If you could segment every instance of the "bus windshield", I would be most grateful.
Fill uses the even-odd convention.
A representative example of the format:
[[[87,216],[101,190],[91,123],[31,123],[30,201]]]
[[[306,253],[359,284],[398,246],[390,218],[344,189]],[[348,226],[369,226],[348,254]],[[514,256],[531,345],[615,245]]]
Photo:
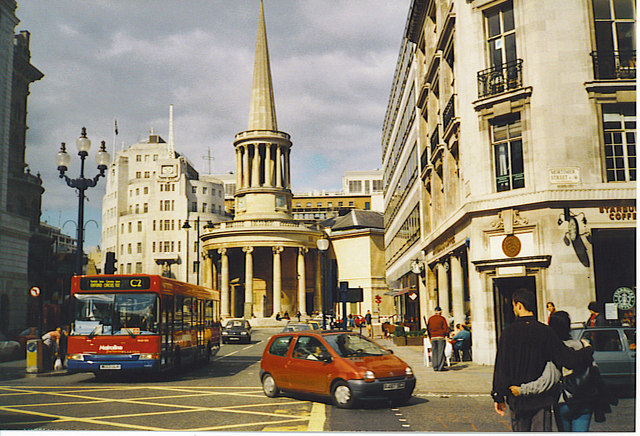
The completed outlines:
[[[157,305],[157,295],[153,293],[115,293],[111,294],[74,294],[75,318],[71,335],[133,335],[158,334]]]

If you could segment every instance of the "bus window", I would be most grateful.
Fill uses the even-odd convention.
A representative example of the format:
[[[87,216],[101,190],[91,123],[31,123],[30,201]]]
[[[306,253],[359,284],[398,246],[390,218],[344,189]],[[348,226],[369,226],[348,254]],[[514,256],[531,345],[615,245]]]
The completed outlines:
[[[183,329],[182,324],[183,326],[183,311],[184,297],[182,296],[176,296],[175,301],[175,318],[174,323],[175,327],[178,331]]]
[[[209,327],[213,325],[214,318],[213,305],[213,300],[206,300],[205,303],[205,325]]]

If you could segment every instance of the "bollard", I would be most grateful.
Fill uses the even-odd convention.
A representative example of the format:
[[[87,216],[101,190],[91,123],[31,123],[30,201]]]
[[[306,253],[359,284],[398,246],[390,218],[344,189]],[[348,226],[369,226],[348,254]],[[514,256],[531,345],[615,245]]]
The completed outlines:
[[[44,368],[43,361],[43,341],[40,339],[33,339],[27,341],[26,348],[26,373],[38,373],[43,372]]]

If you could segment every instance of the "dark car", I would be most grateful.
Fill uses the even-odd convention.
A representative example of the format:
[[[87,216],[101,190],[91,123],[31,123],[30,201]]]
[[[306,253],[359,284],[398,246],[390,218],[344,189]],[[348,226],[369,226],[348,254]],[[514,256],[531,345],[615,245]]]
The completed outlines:
[[[251,343],[251,327],[248,321],[243,319],[230,319],[226,324],[221,333],[222,343],[225,344],[232,342],[238,342]]]
[[[27,341],[34,339],[40,339],[42,335],[41,336],[40,332],[37,327],[29,327],[16,335],[15,339],[20,345],[23,350],[25,350]]]
[[[598,327],[576,328],[572,330],[572,336],[577,339],[585,339],[589,341],[594,350],[593,357],[605,382],[612,385],[625,386],[635,386],[636,374],[636,327],[609,326],[607,327]]]
[[[275,397],[281,391],[290,391],[331,397],[333,404],[341,408],[351,408],[358,399],[385,399],[401,405],[410,399],[416,383],[411,367],[392,353],[371,340],[355,332],[311,330],[293,332],[283,333],[272,336],[263,353],[260,366],[260,377],[265,395]]]

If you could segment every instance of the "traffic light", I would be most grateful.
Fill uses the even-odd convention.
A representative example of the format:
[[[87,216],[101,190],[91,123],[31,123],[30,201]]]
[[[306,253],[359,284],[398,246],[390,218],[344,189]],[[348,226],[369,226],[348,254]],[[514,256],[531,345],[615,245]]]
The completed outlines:
[[[115,274],[116,269],[117,271],[116,264],[117,260],[115,257],[115,252],[106,252],[106,257],[105,266],[104,268],[105,274]]]

